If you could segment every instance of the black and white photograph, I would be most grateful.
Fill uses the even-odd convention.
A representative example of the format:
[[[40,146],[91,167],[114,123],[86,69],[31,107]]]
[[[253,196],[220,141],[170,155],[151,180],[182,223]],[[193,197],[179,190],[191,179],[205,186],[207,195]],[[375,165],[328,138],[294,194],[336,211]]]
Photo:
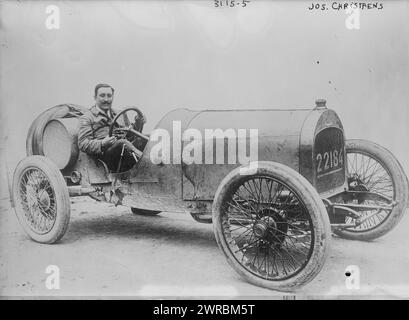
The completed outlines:
[[[0,300],[42,299],[243,300],[240,304],[203,304],[194,309],[159,306],[152,309],[152,315],[227,314],[251,315],[254,310],[244,300],[290,300],[409,299],[409,0],[386,1],[180,0],[85,0],[23,1],[3,0],[0,4]]]

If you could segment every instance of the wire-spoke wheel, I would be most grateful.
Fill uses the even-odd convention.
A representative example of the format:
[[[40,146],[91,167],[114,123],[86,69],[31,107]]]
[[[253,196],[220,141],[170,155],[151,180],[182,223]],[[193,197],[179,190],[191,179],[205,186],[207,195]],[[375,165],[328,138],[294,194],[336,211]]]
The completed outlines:
[[[399,222],[405,211],[407,205],[408,191],[408,185],[406,176],[401,166],[394,156],[386,149],[372,142],[363,140],[346,140],[348,186],[350,191],[358,191],[356,196],[347,202],[351,203],[365,205],[375,207],[382,207],[382,209],[378,209],[359,211],[359,222],[358,226],[341,229],[335,229],[334,233],[345,238],[357,240],[373,240],[385,234],[393,228]],[[378,200],[372,199],[359,194],[359,190],[379,194]],[[346,224],[355,224],[355,219],[351,217],[346,217]]]
[[[213,207],[213,222],[216,239],[220,248],[226,256],[228,261],[236,271],[248,281],[256,285],[278,290],[290,291],[302,286],[313,279],[319,272],[324,264],[329,246],[330,236],[330,227],[327,212],[318,194],[308,181],[292,169],[281,164],[269,162],[258,162],[257,173],[250,175],[240,175],[240,169],[233,170],[222,182],[217,191]]]
[[[25,231],[33,240],[43,243],[53,243],[59,240],[65,233],[68,227],[70,215],[70,204],[68,191],[64,179],[55,164],[45,157],[41,156],[30,156],[19,162],[14,173],[13,184],[13,198],[15,206],[15,211],[19,221]]]

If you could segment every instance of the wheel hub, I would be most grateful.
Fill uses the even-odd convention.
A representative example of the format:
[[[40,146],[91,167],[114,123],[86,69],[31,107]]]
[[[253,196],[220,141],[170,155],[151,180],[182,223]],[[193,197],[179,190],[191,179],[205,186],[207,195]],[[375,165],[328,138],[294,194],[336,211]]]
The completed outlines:
[[[261,240],[266,244],[280,244],[284,241],[288,227],[286,221],[284,212],[280,212],[273,208],[264,208],[259,212],[258,216],[260,217],[255,223],[253,227],[253,232],[255,236]]]
[[[348,178],[348,182],[349,190],[352,191],[363,192],[367,192],[370,190],[369,189],[359,175],[353,175],[352,177]],[[358,203],[363,203],[365,200],[365,196],[363,195],[359,195],[355,198]]]
[[[357,175],[351,176],[348,180],[349,189],[352,191],[369,191],[369,190],[362,179]]]
[[[254,224],[253,231],[256,236],[260,238],[267,238],[269,231],[272,231],[277,228],[277,224],[276,223],[272,217],[264,216],[266,217],[263,217]]]

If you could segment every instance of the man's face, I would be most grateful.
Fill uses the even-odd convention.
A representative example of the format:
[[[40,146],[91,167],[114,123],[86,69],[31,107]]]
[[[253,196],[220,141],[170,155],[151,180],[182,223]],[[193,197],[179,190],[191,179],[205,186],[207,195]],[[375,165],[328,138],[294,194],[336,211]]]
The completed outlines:
[[[104,111],[108,111],[111,107],[113,99],[113,93],[111,88],[107,87],[102,87],[98,89],[97,94],[95,98],[96,104],[100,109]]]

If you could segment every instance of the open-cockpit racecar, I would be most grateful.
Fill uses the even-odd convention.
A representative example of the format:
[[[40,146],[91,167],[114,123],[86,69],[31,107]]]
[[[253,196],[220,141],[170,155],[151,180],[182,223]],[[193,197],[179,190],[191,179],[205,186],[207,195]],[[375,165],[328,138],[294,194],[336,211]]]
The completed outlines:
[[[220,248],[235,271],[252,284],[276,290],[291,291],[311,281],[320,271],[328,254],[332,232],[340,237],[358,240],[372,240],[390,231],[400,220],[407,206],[408,182],[401,165],[389,151],[374,143],[362,140],[345,140],[343,125],[335,112],[327,108],[325,100],[317,100],[315,108],[306,109],[209,110],[199,111],[178,108],[166,114],[149,135],[141,133],[142,128],[134,122],[140,110],[130,107],[117,114],[109,134],[127,138],[140,150],[136,163],[125,171],[119,162],[117,168],[110,168],[102,161],[80,151],[77,144],[78,118],[89,110],[75,105],[60,105],[43,112],[32,124],[27,137],[27,157],[18,163],[13,176],[12,197],[18,219],[27,234],[35,241],[49,244],[59,241],[67,231],[70,218],[70,197],[88,195],[95,199],[130,207],[134,214],[155,215],[163,211],[189,213],[198,222],[213,223],[215,237]]]

